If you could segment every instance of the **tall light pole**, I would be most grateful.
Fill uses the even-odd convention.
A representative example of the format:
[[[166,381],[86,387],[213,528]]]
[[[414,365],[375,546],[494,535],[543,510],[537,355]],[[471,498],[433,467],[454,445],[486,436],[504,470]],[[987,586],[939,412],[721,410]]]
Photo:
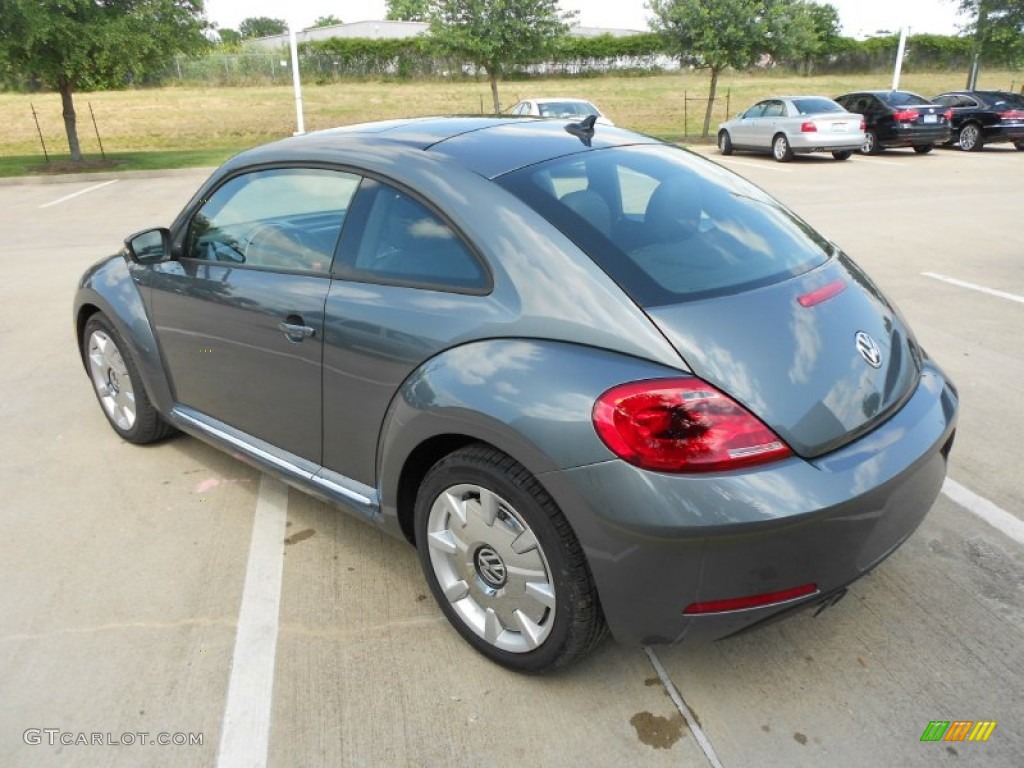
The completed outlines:
[[[898,90],[899,83],[906,44],[909,27],[903,26],[901,29],[893,77],[891,90],[894,91]]]
[[[293,85],[295,98],[296,115],[297,127],[294,135],[301,135],[305,133],[302,95],[296,32],[296,22],[294,18],[289,21],[289,37],[291,57]]]

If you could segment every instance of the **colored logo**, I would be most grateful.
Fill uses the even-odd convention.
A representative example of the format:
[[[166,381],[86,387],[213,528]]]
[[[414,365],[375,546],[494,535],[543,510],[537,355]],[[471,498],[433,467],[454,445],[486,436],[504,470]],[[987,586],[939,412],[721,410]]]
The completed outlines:
[[[997,721],[930,721],[919,740],[923,742],[936,742],[940,741],[953,742],[984,742],[988,740],[997,725]]]

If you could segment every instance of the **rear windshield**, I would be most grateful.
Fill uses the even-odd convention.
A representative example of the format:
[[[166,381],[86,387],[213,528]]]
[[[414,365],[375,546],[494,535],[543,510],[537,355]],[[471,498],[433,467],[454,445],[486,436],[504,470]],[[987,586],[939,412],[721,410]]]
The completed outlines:
[[[841,112],[845,111],[840,105],[829,99],[828,98],[805,98],[793,99],[793,103],[800,115],[806,115],[826,113]]]
[[[932,103],[917,94],[906,92],[901,92],[897,91],[881,95],[880,99],[891,106],[912,106],[927,105]]]
[[[809,271],[829,259],[829,244],[808,225],[749,182],[711,162],[676,147],[664,145],[638,145],[579,153],[521,169],[501,177],[496,181],[529,205],[579,246],[641,306],[657,306],[740,291],[776,282]]]
[[[596,108],[591,104],[584,102],[542,102],[538,104],[538,109],[540,116],[547,117],[584,117],[593,114],[597,114]]]

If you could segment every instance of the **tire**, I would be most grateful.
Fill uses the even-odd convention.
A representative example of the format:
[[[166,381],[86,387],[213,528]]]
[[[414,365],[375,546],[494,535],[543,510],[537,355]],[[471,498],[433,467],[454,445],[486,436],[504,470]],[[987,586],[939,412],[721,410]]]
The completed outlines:
[[[1024,141],[1019,141],[1014,143],[1014,145],[1018,151],[1024,151]]]
[[[718,133],[718,147],[722,155],[727,156],[732,154],[734,150],[732,142],[728,132],[723,130]]]
[[[928,145],[915,145],[913,148],[914,152],[918,154],[925,154],[929,153],[934,149],[934,145],[930,144]]]
[[[583,551],[558,507],[536,479],[524,467],[496,449],[478,443],[459,450],[438,461],[426,474],[415,501],[415,525],[417,548],[424,575],[439,606],[458,633],[478,652],[500,665],[520,672],[537,673],[564,667],[594,648],[606,634],[606,624]],[[514,568],[532,572],[533,578],[509,572]],[[527,542],[526,548],[514,545],[516,541]]]
[[[969,122],[960,129],[958,142],[961,150],[972,152],[980,151],[983,147],[983,139],[980,126],[977,123]]]
[[[780,133],[773,138],[772,145],[772,154],[775,160],[779,162],[789,162],[794,157],[793,152],[789,142],[785,135]]]
[[[852,155],[852,151],[838,151],[832,153],[833,157],[837,161],[845,161],[849,159]]]
[[[110,425],[121,438],[134,444],[147,444],[163,439],[176,431],[165,422],[149,401],[135,362],[119,334],[104,314],[96,313],[86,322],[81,341],[82,353],[94,392]]]
[[[882,148],[878,141],[877,136],[873,131],[867,131],[865,134],[865,140],[861,147],[860,152],[867,155],[878,155],[882,150]]]

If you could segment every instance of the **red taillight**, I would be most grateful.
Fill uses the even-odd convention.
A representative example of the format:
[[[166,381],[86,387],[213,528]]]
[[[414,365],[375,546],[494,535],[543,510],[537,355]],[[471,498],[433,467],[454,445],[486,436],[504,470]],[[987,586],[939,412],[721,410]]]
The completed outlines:
[[[817,128],[814,122],[810,121],[807,121],[801,124],[801,133],[817,132]]]
[[[611,388],[598,398],[593,409],[593,422],[598,435],[613,453],[631,464],[649,470],[684,473],[722,471],[761,464],[791,456],[791,451],[769,428],[734,400],[700,379],[691,377],[636,382]]]
[[[1008,111],[1000,112],[999,117],[1004,120],[1010,119],[1011,120],[1017,120],[1024,119],[1024,111],[1018,110],[1010,110]]]
[[[800,305],[804,307],[812,307],[825,301],[841,293],[846,287],[846,283],[843,279],[838,279],[806,294],[799,296],[797,300]]]
[[[780,591],[750,596],[692,603],[683,610],[684,615],[694,615],[725,612],[761,607],[773,604],[782,603],[815,594],[818,590],[816,583],[809,583],[802,586]]]
[[[943,116],[947,121],[951,121],[953,117],[953,113],[952,109],[947,109],[944,113],[943,111]]]
[[[866,131],[866,120],[862,115],[860,122],[860,128],[861,132]]]
[[[898,122],[912,122],[916,120],[918,116],[918,112],[914,110],[898,110],[893,113],[893,119]]]

